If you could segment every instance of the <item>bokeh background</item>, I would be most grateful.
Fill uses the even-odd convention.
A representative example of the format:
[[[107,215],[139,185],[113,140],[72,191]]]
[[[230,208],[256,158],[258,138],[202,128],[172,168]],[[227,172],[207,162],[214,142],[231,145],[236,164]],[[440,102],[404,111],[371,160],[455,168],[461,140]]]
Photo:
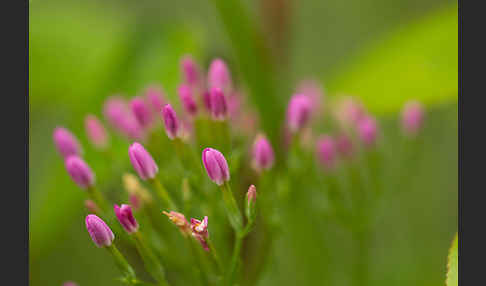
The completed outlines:
[[[30,5],[29,57],[29,87],[30,117],[29,168],[30,235],[29,252],[31,285],[61,285],[64,280],[75,280],[81,285],[119,285],[114,279],[118,273],[109,256],[94,247],[84,227],[83,193],[70,180],[52,142],[52,130],[57,125],[66,126],[78,135],[94,168],[103,162],[95,157],[84,135],[83,118],[88,112],[100,115],[103,102],[109,95],[120,92],[132,96],[151,83],[161,83],[170,98],[175,98],[175,87],[180,81],[179,58],[190,52],[205,68],[214,56],[227,60],[237,80],[248,87],[252,104],[260,111],[265,129],[277,130],[287,101],[299,79],[312,78],[321,81],[328,97],[350,94],[361,98],[369,110],[378,115],[385,134],[391,134],[385,146],[392,155],[396,151],[393,143],[397,138],[397,117],[404,102],[413,98],[424,102],[428,112],[421,152],[408,190],[387,198],[378,211],[372,254],[371,285],[444,285],[447,251],[457,227],[457,129],[458,29],[456,0],[324,0],[254,0],[250,1],[198,0],[167,1],[153,0],[126,1],[116,0],[31,0]],[[307,218],[300,224],[289,224],[288,234],[278,240],[259,285],[347,285],[348,249],[343,234],[322,226],[318,233],[326,233],[331,250],[322,245],[311,223],[319,218]],[[295,200],[294,215],[306,216],[306,201]],[[330,258],[333,263],[321,264],[322,257]]]

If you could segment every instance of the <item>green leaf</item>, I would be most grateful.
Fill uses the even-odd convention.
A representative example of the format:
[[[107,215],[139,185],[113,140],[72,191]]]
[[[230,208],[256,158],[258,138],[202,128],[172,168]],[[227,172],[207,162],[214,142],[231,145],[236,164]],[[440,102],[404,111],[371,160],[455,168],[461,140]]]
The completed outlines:
[[[449,251],[448,259],[447,272],[447,276],[446,285],[449,286],[457,286],[458,284],[458,234],[457,232],[452,243],[452,245]]]
[[[458,28],[457,5],[455,4],[428,16],[424,19],[399,28],[383,40],[364,50],[361,54],[350,58],[348,64],[344,64],[340,72],[337,72],[335,77],[326,82],[330,93],[343,93],[359,96],[370,110],[377,113],[395,112],[400,109],[403,103],[410,98],[419,100],[426,104],[433,104],[457,101],[458,88]]]

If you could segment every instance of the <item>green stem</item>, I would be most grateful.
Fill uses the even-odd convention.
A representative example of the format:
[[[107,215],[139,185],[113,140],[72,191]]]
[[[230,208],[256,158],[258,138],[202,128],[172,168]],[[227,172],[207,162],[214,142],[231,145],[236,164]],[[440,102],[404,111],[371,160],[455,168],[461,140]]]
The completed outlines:
[[[122,272],[124,275],[125,281],[130,284],[135,285],[137,282],[135,272],[128,262],[127,261],[119,251],[114,244],[113,244],[105,248],[111,253],[113,257],[117,266]]]
[[[223,267],[218,254],[211,239],[208,236],[207,241],[210,251],[211,255],[218,269],[218,273],[222,273],[223,269]]]
[[[223,198],[225,207],[230,223],[234,229],[236,233],[240,233],[242,226],[242,216],[232,193],[231,188],[228,182],[225,182],[224,184],[220,186],[223,194]]]
[[[150,182],[155,189],[158,195],[170,209],[176,211],[178,210],[177,207],[171,198],[169,194],[165,188],[160,181],[156,178],[152,179],[151,178]]]
[[[245,236],[241,234],[237,234],[235,243],[230,264],[229,269],[226,276],[226,285],[233,285],[236,273],[240,259],[240,253],[244,237]]]
[[[208,276],[207,275],[206,271],[204,271],[203,264],[201,257],[197,248],[196,242],[192,237],[188,236],[186,236],[187,242],[189,243],[193,258],[195,259],[197,266],[198,267],[194,269],[199,273],[200,278],[200,282],[205,286],[209,286],[210,285]]]
[[[359,286],[367,286],[369,283],[368,273],[369,274],[368,268],[369,262],[369,246],[370,248],[369,242],[370,238],[369,237],[369,233],[367,229],[358,229],[355,234],[356,245],[357,249],[356,250],[356,257],[354,273],[354,285]]]
[[[132,234],[135,240],[137,248],[142,258],[147,269],[152,276],[158,281],[160,286],[168,286],[169,284],[166,279],[164,269],[160,262],[147,245],[142,236],[141,232],[138,231]]]
[[[251,230],[253,226],[253,219],[246,224],[246,225],[244,229],[239,232],[236,233],[236,239],[232,254],[231,263],[229,267],[229,269],[226,276],[226,285],[233,285],[238,266],[239,266],[240,262],[240,254],[244,238],[246,237]]]

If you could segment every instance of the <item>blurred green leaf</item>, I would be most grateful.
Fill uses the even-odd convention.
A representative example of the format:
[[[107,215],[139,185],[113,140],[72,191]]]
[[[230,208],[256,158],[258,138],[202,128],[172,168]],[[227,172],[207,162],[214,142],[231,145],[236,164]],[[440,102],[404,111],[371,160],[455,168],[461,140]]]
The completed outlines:
[[[397,111],[407,99],[414,98],[428,104],[432,104],[457,101],[458,83],[458,28],[457,5],[455,4],[426,18],[403,27],[392,33],[389,37],[367,49],[361,54],[355,57],[351,57],[349,61],[335,77],[327,81],[328,89],[331,93],[345,93],[361,97],[366,106],[373,112],[384,113]]]
[[[458,284],[458,234],[457,232],[452,243],[452,245],[449,251],[448,260],[448,267],[446,285],[449,286],[457,286]]]

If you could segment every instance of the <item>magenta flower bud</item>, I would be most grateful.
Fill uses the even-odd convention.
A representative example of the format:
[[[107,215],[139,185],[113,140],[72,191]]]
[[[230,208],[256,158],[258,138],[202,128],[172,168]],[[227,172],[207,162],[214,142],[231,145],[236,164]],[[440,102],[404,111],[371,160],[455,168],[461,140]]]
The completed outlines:
[[[222,90],[219,88],[211,88],[210,93],[210,105],[211,115],[214,121],[215,120],[221,121],[226,119],[228,111],[227,102]]]
[[[202,76],[201,75],[201,70],[194,60],[189,56],[184,56],[182,59],[180,64],[184,79],[185,83],[193,87],[198,86],[200,85]]]
[[[209,236],[207,228],[208,228],[208,218],[206,215],[203,220],[203,221],[198,220],[193,218],[191,218],[191,228],[193,237],[194,237],[198,240],[205,251],[210,251],[209,246],[207,242],[207,239]]]
[[[97,117],[90,114],[85,117],[85,128],[86,134],[90,141],[96,148],[101,149],[105,149],[108,145],[108,139],[109,141],[108,135],[103,125]]]
[[[377,125],[375,119],[371,117],[367,116],[358,121],[357,125],[358,133],[359,136],[361,141],[366,145],[364,146],[371,146],[375,144],[376,143],[377,135]]]
[[[208,87],[210,88],[217,87],[227,92],[232,88],[232,81],[230,73],[228,68],[225,62],[221,59],[216,59],[211,62],[209,67],[208,74]]]
[[[219,186],[230,179],[230,175],[229,168],[227,162],[222,153],[215,149],[209,148],[205,148],[202,153],[202,158],[203,164],[205,168],[210,179],[214,182]]]
[[[118,220],[125,230],[126,232],[130,234],[135,232],[138,231],[138,227],[139,227],[138,223],[134,217],[132,211],[131,207],[129,205],[123,204],[119,206],[115,204],[114,207],[115,214]]]
[[[336,137],[336,141],[335,143],[337,152],[343,157],[348,158],[352,156],[353,152],[353,145],[351,140],[348,135],[344,134],[341,134]]]
[[[176,114],[176,113],[170,104],[166,104],[163,108],[162,111],[162,115],[167,135],[171,140],[180,136],[180,122]]]
[[[312,106],[311,101],[308,96],[300,94],[295,94],[290,100],[287,110],[287,124],[291,133],[295,133],[299,131],[309,122],[310,116]]]
[[[193,116],[197,114],[197,105],[193,97],[192,91],[191,87],[185,84],[181,84],[178,88],[178,94],[183,105],[184,109],[188,114]]]
[[[86,227],[93,241],[97,247],[107,247],[111,245],[114,238],[114,234],[105,222],[97,216],[93,214],[89,214],[85,219]]]
[[[252,151],[253,161],[252,159],[252,164],[254,168],[258,172],[265,170],[269,170],[273,166],[274,160],[274,152],[272,147],[270,143],[266,137],[262,135],[258,135],[255,140]]]
[[[405,134],[411,136],[415,136],[419,132],[422,127],[424,119],[424,111],[423,107],[419,102],[415,101],[408,101],[405,105],[402,111],[402,128]]]
[[[70,281],[65,281],[67,282],[64,282],[63,286],[77,286],[79,285],[74,282]]]
[[[141,127],[134,115],[129,109],[126,103],[122,98],[113,96],[109,98],[105,103],[104,110],[104,115],[107,120],[112,127],[122,134],[131,139],[143,139],[144,135]]]
[[[129,156],[131,163],[133,167],[140,177],[141,179],[145,180],[154,178],[158,172],[158,167],[152,157],[145,149],[141,144],[136,142],[129,146]]]
[[[330,169],[334,168],[336,161],[336,145],[332,137],[325,135],[320,138],[317,143],[317,153],[319,161],[323,166],[329,169]]]
[[[53,136],[54,142],[59,153],[65,158],[66,158],[72,155],[81,155],[82,151],[79,143],[75,136],[69,131],[65,128],[61,127],[57,127],[54,129]]]
[[[161,88],[154,86],[152,86],[147,88],[145,92],[145,96],[153,111],[157,114],[161,111],[166,102],[163,95]]]
[[[210,94],[208,90],[205,90],[202,95],[203,104],[207,111],[211,112],[211,99]]]
[[[130,104],[131,110],[133,114],[137,120],[140,125],[145,128],[149,127],[153,121],[153,115],[151,111],[145,101],[140,97],[136,97],[131,100]]]
[[[297,88],[297,93],[303,94],[309,97],[311,104],[312,111],[317,113],[321,111],[322,107],[323,95],[324,94],[321,86],[317,81],[308,79],[309,80],[302,80],[299,84]]]
[[[65,166],[68,173],[73,181],[80,187],[84,189],[93,186],[95,181],[95,177],[90,167],[85,163],[83,159],[75,155],[68,157],[65,161]]]

